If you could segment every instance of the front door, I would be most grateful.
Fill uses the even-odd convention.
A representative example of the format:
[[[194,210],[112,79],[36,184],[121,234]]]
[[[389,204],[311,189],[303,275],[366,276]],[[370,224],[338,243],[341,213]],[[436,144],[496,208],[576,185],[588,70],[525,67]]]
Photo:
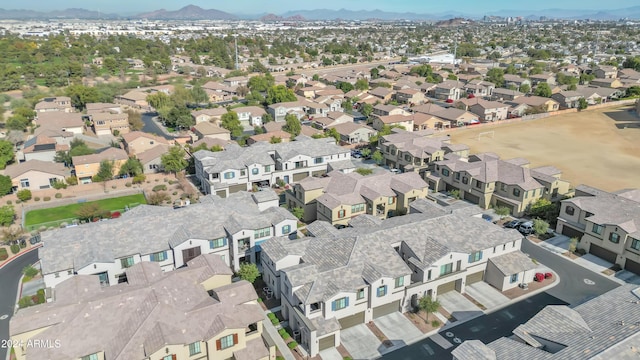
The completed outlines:
[[[186,249],[182,251],[183,259],[184,264],[193,259],[201,254],[201,248],[199,247],[196,247],[192,248]]]

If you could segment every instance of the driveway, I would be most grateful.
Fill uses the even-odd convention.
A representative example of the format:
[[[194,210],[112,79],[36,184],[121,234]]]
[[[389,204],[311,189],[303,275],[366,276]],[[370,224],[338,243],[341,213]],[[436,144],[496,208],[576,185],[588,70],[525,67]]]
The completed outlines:
[[[322,360],[343,360],[343,357],[335,347],[333,347],[328,349],[320,351],[319,354]]]
[[[369,329],[365,324],[360,324],[341,331],[340,338],[343,345],[351,355],[353,359],[370,359],[379,357],[380,355],[379,349],[384,347],[378,339]]]
[[[459,321],[463,321],[483,313],[483,311],[457,291],[450,291],[444,294],[438,295],[437,299],[443,308]]]
[[[417,340],[423,335],[421,331],[412,324],[410,320],[406,318],[401,312],[396,312],[391,314],[383,316],[374,320],[375,325],[378,327],[393,344],[393,346],[400,345],[398,346],[403,346],[407,344],[412,343]]]
[[[511,300],[508,298],[499,291],[490,285],[483,281],[466,286],[465,289],[466,293],[473,298],[478,302],[483,305],[484,305],[487,310],[493,309],[509,302]]]

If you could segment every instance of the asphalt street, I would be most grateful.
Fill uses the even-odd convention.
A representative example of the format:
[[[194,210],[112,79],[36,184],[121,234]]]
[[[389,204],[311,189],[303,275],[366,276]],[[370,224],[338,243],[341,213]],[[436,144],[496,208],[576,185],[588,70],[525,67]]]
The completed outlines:
[[[514,329],[519,325],[527,321],[547,305],[567,305],[574,307],[617,287],[619,284],[601,275],[584,268],[563,257],[552,253],[524,239],[521,250],[526,253],[532,258],[554,270],[560,278],[560,282],[555,286],[547,291],[525,299],[488,315],[484,315],[438,333],[454,345],[448,349],[444,349],[429,338],[420,341],[387,354],[382,359],[396,360],[441,359],[450,359],[452,350],[460,343],[469,340],[477,339],[485,343],[491,342],[501,337],[511,336]]]
[[[19,281],[24,267],[34,264],[38,261],[38,250],[35,250],[19,257],[10,263],[3,267],[0,271],[0,341],[9,339],[9,322],[14,310],[17,296]],[[6,359],[7,349],[0,346],[0,360]]]

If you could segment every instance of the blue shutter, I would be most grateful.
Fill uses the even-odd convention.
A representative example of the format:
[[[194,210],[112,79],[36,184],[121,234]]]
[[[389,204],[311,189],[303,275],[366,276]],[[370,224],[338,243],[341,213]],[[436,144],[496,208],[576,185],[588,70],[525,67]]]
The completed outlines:
[[[349,305],[349,297],[346,297],[345,300],[345,307],[348,307]]]
[[[165,260],[167,260],[168,259],[167,252],[168,251],[163,251],[164,259]]]
[[[468,262],[471,263],[473,262],[473,254],[470,254],[468,257]]]
[[[331,305],[332,311],[335,311],[336,309],[336,301],[332,301]]]
[[[223,246],[227,246],[228,242],[227,244],[227,239],[225,236],[223,239]]]
[[[479,252],[479,256],[478,260],[481,260],[483,256],[483,252],[481,251]]]

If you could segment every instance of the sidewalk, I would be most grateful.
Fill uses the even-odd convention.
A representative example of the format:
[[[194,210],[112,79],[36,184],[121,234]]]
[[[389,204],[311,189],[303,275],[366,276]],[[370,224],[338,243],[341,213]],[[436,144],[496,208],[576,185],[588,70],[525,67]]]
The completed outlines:
[[[264,311],[264,315],[263,328],[275,342],[277,347],[282,355],[286,360],[296,360],[294,356],[291,352],[287,345],[279,334],[277,330],[273,325],[270,320],[267,316],[267,313],[272,312],[269,310]]]

